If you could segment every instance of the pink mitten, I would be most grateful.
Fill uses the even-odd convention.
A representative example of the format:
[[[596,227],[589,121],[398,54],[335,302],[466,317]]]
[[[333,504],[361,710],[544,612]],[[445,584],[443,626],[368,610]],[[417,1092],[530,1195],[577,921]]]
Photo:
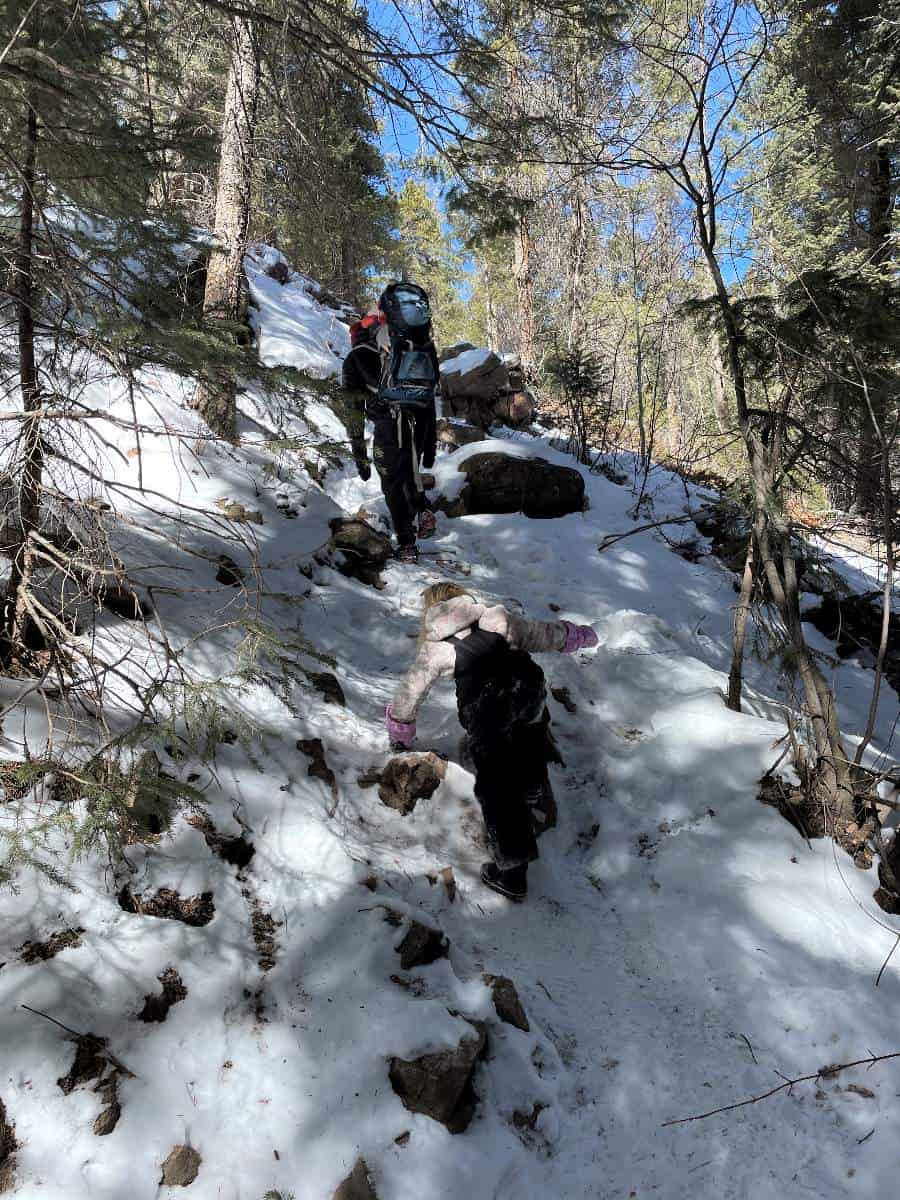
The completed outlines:
[[[389,738],[392,746],[397,745],[407,749],[411,747],[416,735],[416,721],[406,722],[397,720],[393,715],[391,705],[388,703],[385,714],[385,723]]]
[[[563,649],[563,653],[572,653],[584,648],[591,648],[598,644],[598,636],[591,626],[587,625],[577,626],[570,622],[564,621],[567,631],[567,637]]]

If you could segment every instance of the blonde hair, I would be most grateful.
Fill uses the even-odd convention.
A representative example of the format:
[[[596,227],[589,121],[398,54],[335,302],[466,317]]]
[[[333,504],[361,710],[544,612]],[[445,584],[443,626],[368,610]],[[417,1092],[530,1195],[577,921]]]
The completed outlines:
[[[423,604],[422,621],[418,640],[420,644],[426,639],[426,618],[429,611],[434,605],[456,598],[472,594],[455,582],[443,581],[430,585],[424,589],[422,595]]]

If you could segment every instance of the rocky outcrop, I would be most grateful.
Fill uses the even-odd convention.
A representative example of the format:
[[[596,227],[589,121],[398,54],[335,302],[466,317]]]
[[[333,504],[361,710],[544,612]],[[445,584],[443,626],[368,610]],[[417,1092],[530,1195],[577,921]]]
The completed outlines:
[[[406,1108],[410,1111],[423,1114],[441,1123],[453,1134],[463,1132],[471,1122],[478,1101],[473,1084],[474,1070],[486,1047],[486,1033],[482,1023],[470,1021],[472,1032],[463,1036],[454,1048],[420,1056],[413,1060],[391,1059],[389,1073],[391,1085]]]
[[[582,511],[585,504],[585,485],[581,473],[573,468],[557,465],[540,458],[521,458],[495,452],[473,455],[460,465],[460,470],[466,477],[466,483],[456,500],[448,501],[439,497],[436,506],[452,517],[468,515],[523,512],[526,516],[539,519],[560,517],[569,513]]]
[[[528,424],[535,418],[534,398],[526,388],[521,365],[517,359],[505,359],[490,350],[463,343],[441,357],[441,388],[443,397],[451,416],[462,419],[477,428],[486,429],[498,422],[516,427]]]

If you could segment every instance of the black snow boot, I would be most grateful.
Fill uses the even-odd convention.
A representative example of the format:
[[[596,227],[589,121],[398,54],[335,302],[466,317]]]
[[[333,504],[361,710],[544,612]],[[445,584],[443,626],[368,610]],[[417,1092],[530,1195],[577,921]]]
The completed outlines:
[[[399,545],[396,551],[396,559],[400,562],[414,564],[418,562],[419,558],[418,548],[416,543]]]
[[[527,863],[505,870],[500,869],[493,861],[482,864],[481,873],[481,879],[486,886],[514,902],[521,902],[525,900],[527,893]]]

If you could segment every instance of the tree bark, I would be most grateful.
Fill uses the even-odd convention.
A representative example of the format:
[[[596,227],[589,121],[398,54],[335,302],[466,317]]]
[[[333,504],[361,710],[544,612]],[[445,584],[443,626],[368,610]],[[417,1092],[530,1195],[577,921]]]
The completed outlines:
[[[12,550],[12,563],[6,591],[0,640],[0,660],[6,661],[22,649],[26,618],[24,591],[28,581],[31,534],[39,528],[43,461],[41,434],[41,401],[35,350],[35,311],[34,242],[35,193],[37,169],[38,125],[34,94],[30,93],[26,99],[20,218],[16,257],[16,300],[18,335],[19,378],[24,415],[18,442],[17,465],[18,477],[17,514],[18,536]]]
[[[531,261],[531,237],[527,215],[521,214],[514,237],[514,261],[513,266],[517,295],[517,303],[519,318],[519,352],[523,366],[527,371],[536,365],[533,275]]]
[[[230,64],[221,142],[215,213],[215,245],[210,256],[204,299],[204,316],[209,319],[236,322],[241,319],[243,267],[250,217],[255,118],[260,76],[260,64],[256,35],[251,22],[237,17],[233,23]],[[236,407],[234,382],[226,371],[201,380],[192,403],[215,433],[231,441],[236,437]]]
[[[881,481],[881,456],[876,424],[882,424],[885,410],[884,384],[873,371],[868,378],[868,403],[863,409],[855,475],[852,511],[862,516],[873,517],[879,514],[879,492]],[[893,195],[890,153],[885,149],[880,147],[875,150],[869,163],[868,178],[868,225],[867,236],[870,266],[876,269],[887,263],[891,255]],[[880,302],[880,289],[875,285],[876,303]]]
[[[733,650],[729,676],[727,706],[731,711],[741,712],[742,674],[747,627],[749,622],[750,608],[756,573],[755,568],[754,543],[752,532],[748,539],[742,582],[738,603],[735,609],[733,628]]]

